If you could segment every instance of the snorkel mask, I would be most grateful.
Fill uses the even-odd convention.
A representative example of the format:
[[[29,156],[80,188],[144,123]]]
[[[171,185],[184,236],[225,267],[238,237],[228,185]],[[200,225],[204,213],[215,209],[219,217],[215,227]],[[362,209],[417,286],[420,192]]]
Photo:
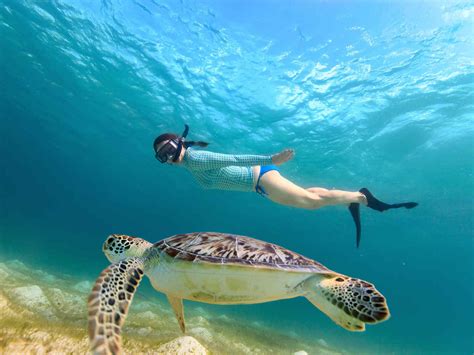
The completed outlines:
[[[181,136],[175,139],[170,140],[161,147],[155,154],[155,158],[162,163],[167,163],[172,157],[172,161],[175,162],[177,161],[181,153],[187,135],[189,131],[189,126],[185,123],[185,128]]]

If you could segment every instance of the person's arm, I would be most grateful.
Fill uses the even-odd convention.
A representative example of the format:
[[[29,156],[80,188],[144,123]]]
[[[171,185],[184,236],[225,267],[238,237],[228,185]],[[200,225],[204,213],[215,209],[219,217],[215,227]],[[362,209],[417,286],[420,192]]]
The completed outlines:
[[[267,165],[273,164],[272,157],[271,155],[236,155],[216,153],[207,151],[188,150],[187,153],[187,158],[189,166],[193,169],[198,170],[205,170],[216,169],[228,166],[244,166]]]

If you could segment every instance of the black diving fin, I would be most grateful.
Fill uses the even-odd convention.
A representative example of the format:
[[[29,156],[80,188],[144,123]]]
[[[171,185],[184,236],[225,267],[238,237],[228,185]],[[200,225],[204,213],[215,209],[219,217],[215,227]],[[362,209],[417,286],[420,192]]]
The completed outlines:
[[[367,207],[382,212],[391,209],[405,207],[403,208],[411,209],[419,205],[415,202],[408,202],[392,204],[388,204],[381,201],[374,197],[372,193],[366,188],[363,188],[358,191],[367,197]],[[354,221],[356,228],[356,243],[357,249],[360,245],[361,233],[360,208],[360,203],[351,203],[349,206],[349,210]]]
[[[361,236],[361,232],[360,211],[360,204],[358,203],[351,203],[349,206],[349,210],[356,226],[356,246],[358,249],[360,242]]]
[[[408,202],[393,204],[388,204],[381,201],[374,197],[372,193],[366,188],[363,188],[358,191],[362,193],[362,194],[366,196],[368,202],[367,207],[378,211],[383,212],[387,210],[397,208],[401,208],[403,207],[409,209],[413,208],[419,205],[415,202]]]

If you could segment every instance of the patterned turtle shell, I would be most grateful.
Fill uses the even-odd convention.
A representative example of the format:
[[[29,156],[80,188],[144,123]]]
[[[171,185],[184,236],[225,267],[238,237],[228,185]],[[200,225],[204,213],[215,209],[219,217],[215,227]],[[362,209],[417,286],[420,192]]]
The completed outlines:
[[[192,262],[200,262],[226,264],[242,265],[265,268],[278,269],[284,269],[293,271],[304,272],[331,273],[332,271],[328,269],[321,264],[313,260],[274,244],[265,242],[248,237],[236,235],[213,232],[199,232],[201,233],[178,234],[165,239],[158,242],[153,245],[153,249],[161,253],[165,253],[174,259]]]

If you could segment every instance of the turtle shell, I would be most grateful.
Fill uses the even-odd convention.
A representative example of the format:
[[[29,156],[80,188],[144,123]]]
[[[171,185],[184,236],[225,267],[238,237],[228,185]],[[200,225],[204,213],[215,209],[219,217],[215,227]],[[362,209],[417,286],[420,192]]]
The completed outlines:
[[[203,262],[221,264],[229,264],[258,267],[284,269],[302,272],[312,272],[325,273],[331,271],[319,263],[313,260],[274,244],[243,236],[237,235],[214,232],[200,232],[198,233],[180,234],[169,237],[154,244],[153,249],[166,254],[174,259],[192,262]]]

